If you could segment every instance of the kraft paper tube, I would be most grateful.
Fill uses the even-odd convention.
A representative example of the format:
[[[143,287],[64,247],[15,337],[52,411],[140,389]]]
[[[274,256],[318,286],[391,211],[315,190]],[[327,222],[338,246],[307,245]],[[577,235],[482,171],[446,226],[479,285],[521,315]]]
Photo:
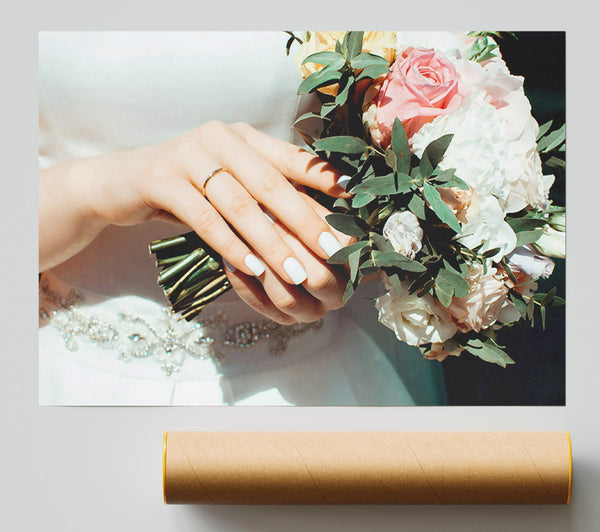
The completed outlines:
[[[568,504],[570,499],[572,468],[570,437],[568,432],[167,432],[164,437],[163,476],[165,503],[220,504]]]

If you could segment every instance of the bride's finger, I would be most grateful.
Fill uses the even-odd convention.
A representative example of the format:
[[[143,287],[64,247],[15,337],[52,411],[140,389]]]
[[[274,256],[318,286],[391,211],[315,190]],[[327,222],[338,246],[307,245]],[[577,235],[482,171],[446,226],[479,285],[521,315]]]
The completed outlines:
[[[195,231],[205,242],[228,260],[236,268],[249,275],[261,275],[265,269],[261,261],[254,255],[246,244],[235,234],[217,211],[188,181],[181,179],[173,179],[168,183],[163,183],[161,187],[150,188],[145,199],[148,204],[154,208],[167,210]]]
[[[271,302],[262,285],[258,280],[239,271],[230,271],[228,268],[227,275],[229,280],[233,288],[241,299],[256,311],[262,315],[280,324],[289,325],[296,323],[296,319],[282,312]]]
[[[300,322],[310,323],[322,318],[327,309],[315,298],[300,286],[291,285],[283,281],[271,270],[268,267],[265,275],[261,279],[264,290],[272,303],[283,313],[291,316]]]
[[[326,310],[339,309],[342,305],[342,301],[347,281],[347,276],[342,268],[329,265],[306,248],[283,226],[277,222],[274,222],[274,226],[287,244],[302,261],[306,265],[308,273],[307,279],[303,284],[304,289],[316,299],[320,301]]]
[[[248,193],[244,187],[227,172],[221,172],[209,181],[205,187],[205,194],[209,201],[234,228],[237,232],[278,275],[287,282],[293,284],[301,284],[306,278],[306,270],[298,256],[293,252],[265,217],[263,212],[254,198]]]
[[[270,162],[280,172],[289,179],[323,192],[334,197],[348,198],[352,196],[345,191],[345,186],[351,177],[344,175],[327,162],[294,145],[261,132],[244,123],[236,123],[231,126],[246,142],[252,148]]]
[[[290,229],[308,247],[319,256],[326,259],[342,247],[326,223],[314,211],[286,178],[266,160],[249,146],[232,130],[224,125],[219,125],[210,139],[205,137],[203,141],[213,153],[212,155],[230,169],[237,180],[255,199],[276,215],[278,219]]]

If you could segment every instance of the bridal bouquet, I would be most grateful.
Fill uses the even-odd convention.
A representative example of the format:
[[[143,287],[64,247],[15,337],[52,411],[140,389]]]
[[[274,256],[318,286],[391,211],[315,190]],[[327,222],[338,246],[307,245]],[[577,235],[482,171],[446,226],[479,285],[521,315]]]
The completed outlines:
[[[399,340],[418,347],[426,358],[440,360],[465,351],[502,366],[514,362],[496,342],[496,330],[523,320],[545,322],[547,308],[565,303],[554,290],[538,293],[536,280],[552,275],[554,264],[550,257],[564,257],[565,210],[549,201],[549,190],[555,178],[549,171],[564,169],[564,126],[551,132],[551,123],[538,127],[523,89],[523,78],[512,75],[501,58],[493,32],[452,33],[314,32],[300,36],[289,31],[288,52],[295,41],[302,44],[296,58],[303,78],[298,94],[315,93],[319,105],[297,119],[298,128],[310,150],[352,178],[347,184],[352,200],[337,199],[326,222],[343,233],[355,237],[355,242],[334,254],[328,262],[347,266],[349,278],[343,299],[347,302],[363,279],[375,273],[383,274],[386,292],[374,301],[381,323],[393,330]],[[179,236],[177,255],[161,242],[152,243],[167,272],[177,271],[163,286],[168,296],[182,293],[181,276],[203,279],[197,271],[205,271],[199,296],[184,288],[186,307],[171,299],[174,309],[189,317],[225,290],[221,262],[205,247],[199,249],[196,235]],[[202,265],[190,274],[186,274],[192,250],[197,255],[204,253]]]

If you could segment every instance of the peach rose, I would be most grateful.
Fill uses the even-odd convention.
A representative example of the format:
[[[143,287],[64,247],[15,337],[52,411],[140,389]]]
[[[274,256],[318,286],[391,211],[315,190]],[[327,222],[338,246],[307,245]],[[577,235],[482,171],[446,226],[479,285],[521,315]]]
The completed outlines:
[[[293,59],[298,62],[300,74],[305,78],[322,69],[323,65],[311,62],[304,64],[301,62],[308,56],[315,53],[325,51],[334,51],[337,41],[342,42],[345,32],[343,31],[317,31],[311,33],[309,39],[303,43],[298,53]],[[395,45],[396,37],[394,32],[368,31],[363,34],[363,44],[362,51],[372,53],[385,58],[391,64],[395,56]],[[337,95],[338,88],[338,84],[334,84],[317,89],[324,94]]]
[[[433,343],[431,346],[431,350],[427,354],[423,354],[425,359],[433,360],[437,360],[441,362],[448,356],[460,356],[464,348],[458,344],[455,340],[451,339],[443,343]]]
[[[458,187],[440,187],[437,189],[440,194],[441,199],[448,205],[461,223],[468,223],[467,213],[472,203],[478,202],[477,194],[475,193],[474,189],[465,190]]]
[[[471,285],[467,296],[460,298],[453,298],[451,305],[447,309],[460,332],[467,332],[473,330],[478,332],[489,327],[499,320],[503,322],[510,322],[518,320],[520,316],[515,306],[509,301],[507,296],[509,290],[501,276],[494,267],[488,267],[486,274],[482,265],[474,263],[464,279]]]
[[[379,87],[375,87],[366,92],[363,110],[365,120],[374,140],[380,136],[379,146],[386,148],[391,140],[391,130],[395,118],[400,118],[409,139],[425,124],[432,121],[435,117],[455,111],[464,97],[469,93],[468,87],[460,81],[457,73],[449,59],[438,50],[418,48],[408,48],[399,56],[391,67],[391,71]],[[375,105],[375,113],[371,109]],[[373,113],[376,119],[372,121]]]

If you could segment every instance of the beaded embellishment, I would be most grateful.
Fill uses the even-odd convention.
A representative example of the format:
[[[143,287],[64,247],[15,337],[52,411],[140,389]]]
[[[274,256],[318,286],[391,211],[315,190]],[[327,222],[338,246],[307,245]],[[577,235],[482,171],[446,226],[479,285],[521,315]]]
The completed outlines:
[[[125,311],[120,311],[114,318],[110,319],[102,315],[92,313],[77,305],[84,301],[82,294],[73,289],[64,297],[50,288],[48,280],[42,275],[40,282],[40,290],[48,306],[39,308],[41,322],[53,325],[58,330],[64,341],[65,347],[71,351],[78,351],[81,342],[89,342],[102,349],[117,350],[122,361],[127,362],[137,359],[152,357],[168,377],[179,370],[187,357],[202,359],[211,358],[220,366],[227,362],[226,349],[243,349],[264,343],[273,356],[281,356],[286,350],[291,339],[312,330],[319,330],[323,324],[322,320],[311,323],[301,323],[288,326],[281,325],[267,319],[234,322],[221,312],[192,323],[180,320],[166,308],[162,309],[161,315],[151,322]]]

